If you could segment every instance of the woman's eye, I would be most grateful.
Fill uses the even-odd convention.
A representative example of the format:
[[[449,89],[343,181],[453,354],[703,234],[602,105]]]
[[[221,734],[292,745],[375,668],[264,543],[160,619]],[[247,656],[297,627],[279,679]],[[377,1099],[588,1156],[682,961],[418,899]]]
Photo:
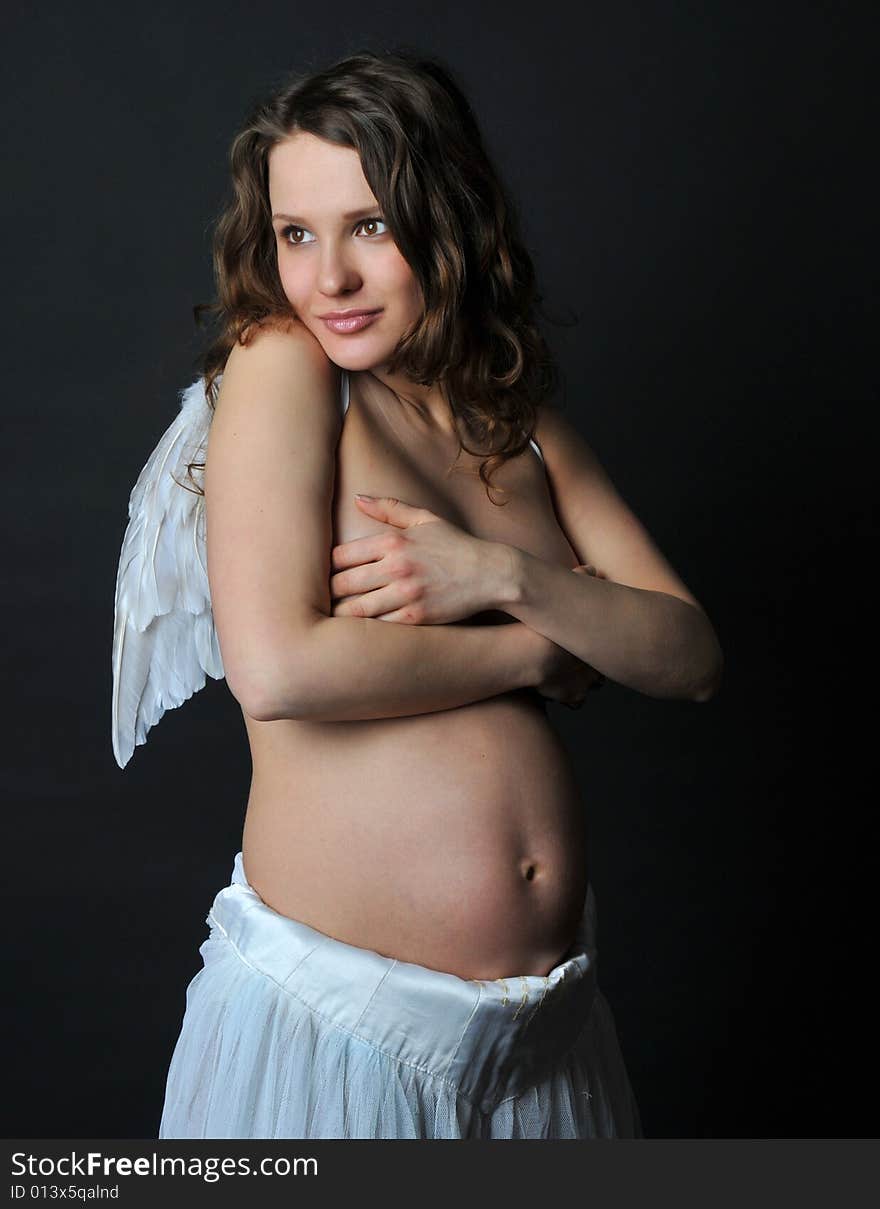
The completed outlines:
[[[295,232],[302,235],[306,234],[306,229],[291,225],[284,228],[281,233],[283,241],[293,246],[299,246],[304,243],[311,241],[298,238],[291,241],[290,235]]]
[[[365,227],[370,226],[374,227],[379,226],[385,227],[384,220],[375,215],[374,217],[366,218],[360,221],[358,225],[360,227]],[[375,230],[368,233],[368,234],[373,235],[381,234],[384,232]]]

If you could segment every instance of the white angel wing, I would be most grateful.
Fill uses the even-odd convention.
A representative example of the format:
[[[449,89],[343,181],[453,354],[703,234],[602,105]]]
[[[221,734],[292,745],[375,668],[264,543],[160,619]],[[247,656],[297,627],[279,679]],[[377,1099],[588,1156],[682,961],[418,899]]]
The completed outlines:
[[[206,674],[221,680],[224,672],[211,606],[206,557],[204,497],[194,490],[186,472],[187,463],[204,459],[213,412],[206,396],[202,377],[181,393],[180,411],[147,461],[131,493],[128,512],[130,517],[122,545],[116,584],[113,645],[112,742],[116,762],[124,769],[136,746],[146,743],[147,733],[169,709],[177,707],[206,685]]]

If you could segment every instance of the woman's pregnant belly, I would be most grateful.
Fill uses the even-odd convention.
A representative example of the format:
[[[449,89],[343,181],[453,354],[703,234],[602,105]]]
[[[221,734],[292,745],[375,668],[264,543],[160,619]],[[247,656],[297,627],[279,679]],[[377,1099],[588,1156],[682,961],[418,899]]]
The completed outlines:
[[[583,807],[569,759],[536,694],[524,690],[446,711],[388,719],[324,723],[296,721],[247,722],[254,770],[243,839],[243,860],[247,879],[270,907],[345,942],[466,978],[485,979],[548,973],[567,951],[582,912],[587,884],[586,826]]]

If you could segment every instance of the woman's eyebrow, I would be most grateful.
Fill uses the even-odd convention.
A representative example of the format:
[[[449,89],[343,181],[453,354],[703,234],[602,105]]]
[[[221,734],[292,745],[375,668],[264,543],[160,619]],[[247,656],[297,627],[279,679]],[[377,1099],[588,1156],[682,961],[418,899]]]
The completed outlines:
[[[370,202],[355,210],[347,212],[341,216],[344,221],[350,221],[358,217],[371,210],[378,209],[379,207],[377,202]],[[276,213],[272,215],[273,220],[278,219],[296,223],[307,221],[295,215],[284,213]]]

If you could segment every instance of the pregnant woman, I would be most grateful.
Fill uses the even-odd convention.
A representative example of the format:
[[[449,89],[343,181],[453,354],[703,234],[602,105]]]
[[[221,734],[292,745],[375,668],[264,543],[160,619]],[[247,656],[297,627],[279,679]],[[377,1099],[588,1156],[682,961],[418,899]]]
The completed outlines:
[[[712,624],[614,488],[588,445],[549,403],[554,374],[536,323],[533,269],[467,103],[445,68],[408,54],[362,53],[287,85],[256,110],[232,146],[233,195],[214,236],[220,330],[180,415],[211,414],[204,461],[184,460],[202,494],[174,484],[178,497],[204,505],[210,614],[223,665],[201,651],[204,670],[224,675],[242,711],[254,766],[243,837],[230,884],[217,894],[168,1076],[160,1137],[397,1138],[640,1137],[640,1124],[609,1009],[596,982],[595,903],[589,881],[584,810],[570,761],[545,712],[548,698],[576,707],[603,676],[655,697],[707,700],[717,688],[723,659]],[[117,587],[117,636],[126,616]]]

